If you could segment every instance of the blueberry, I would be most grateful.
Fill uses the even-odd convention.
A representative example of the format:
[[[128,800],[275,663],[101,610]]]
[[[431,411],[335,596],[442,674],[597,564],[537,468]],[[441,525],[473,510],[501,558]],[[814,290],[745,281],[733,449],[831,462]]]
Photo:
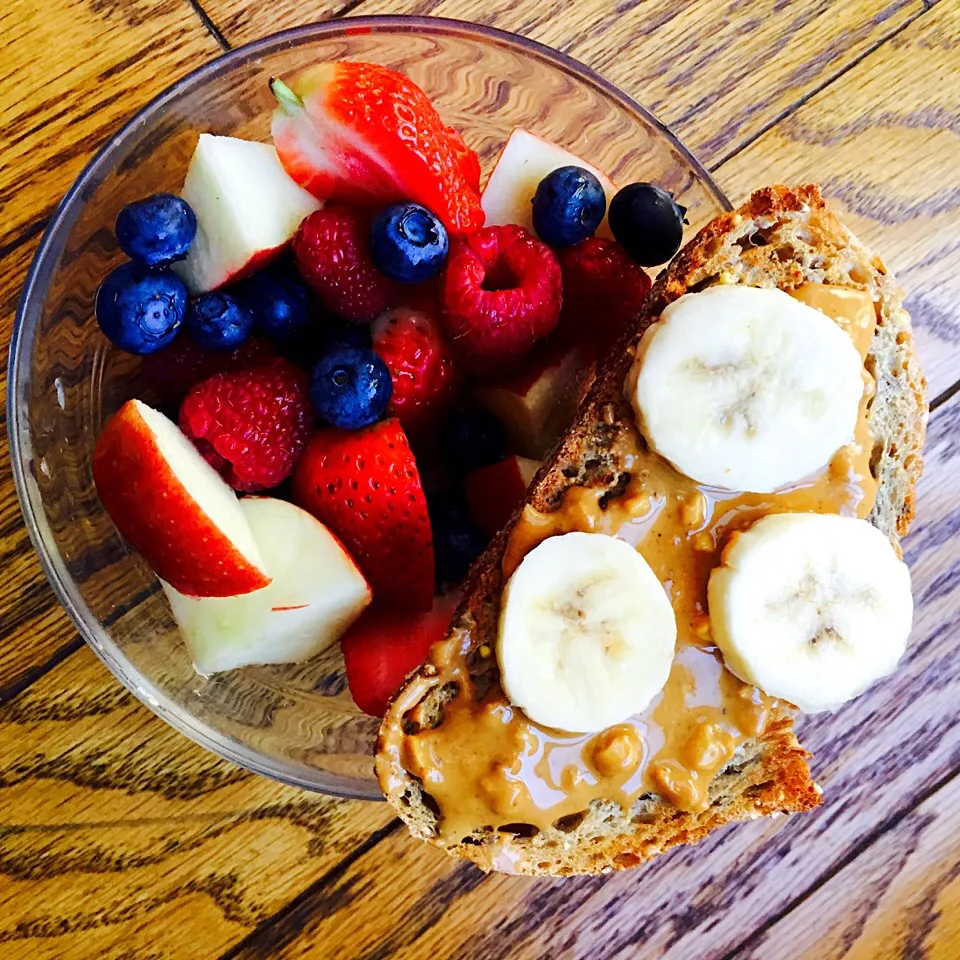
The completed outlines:
[[[186,328],[200,347],[210,350],[228,352],[238,347],[249,338],[253,328],[253,316],[249,309],[241,304],[232,296],[222,293],[208,293],[197,298],[193,303],[186,319]]]
[[[443,426],[440,437],[442,446],[453,467],[463,474],[467,474],[487,465],[500,461],[506,455],[507,439],[505,429],[500,421],[488,410],[468,408],[454,412]]]
[[[383,209],[372,220],[369,238],[369,250],[375,266],[382,273],[400,283],[414,283],[429,279],[441,271],[448,255],[449,241],[446,229],[437,217],[423,206],[413,203],[397,203]]]
[[[383,414],[393,390],[389,371],[381,358],[370,350],[337,346],[319,360],[312,373],[310,388],[311,401],[319,415],[331,425],[345,429],[356,429],[374,422]]]
[[[185,257],[196,235],[197,221],[193,209],[181,198],[171,194],[159,193],[125,206],[118,215],[115,227],[116,237],[121,248],[131,259],[148,267],[164,266]]]
[[[571,246],[592,236],[602,221],[606,210],[606,197],[601,183],[594,174],[583,168],[571,165],[555,169],[540,181],[532,201],[533,226],[539,238],[550,246],[559,247]]]
[[[278,265],[262,270],[240,282],[234,289],[235,296],[250,309],[258,332],[278,345],[290,343],[312,326],[310,294],[293,269],[285,265]]]
[[[125,263],[113,270],[101,284],[97,292],[95,310],[98,323],[105,336],[119,347],[129,352],[142,355],[156,352],[171,343],[185,319],[189,306],[188,293],[183,281],[169,270],[151,271],[136,263]]]
[[[437,582],[438,586],[460,582],[466,575],[474,561],[487,546],[487,539],[473,523],[466,501],[458,491],[442,490],[428,495],[427,500],[433,535]]]
[[[675,202],[672,195],[654,184],[639,181],[621,188],[610,203],[609,224],[616,239],[641,266],[651,267],[666,262],[678,251],[682,240],[686,209]]]

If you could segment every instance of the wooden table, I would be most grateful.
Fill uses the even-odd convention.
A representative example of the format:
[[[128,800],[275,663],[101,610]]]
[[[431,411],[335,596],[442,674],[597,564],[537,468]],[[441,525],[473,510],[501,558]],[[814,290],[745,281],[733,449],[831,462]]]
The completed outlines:
[[[601,71],[675,128],[735,200],[765,181],[815,179],[847,212],[855,230],[885,253],[907,290],[930,388],[932,415],[917,521],[906,544],[918,605],[913,645],[901,671],[836,715],[803,720],[801,733],[827,801],[815,814],[739,825],[633,873],[560,882],[489,877],[409,838],[385,806],[326,799],[272,783],[218,760],[167,728],[123,690],[85,647],[46,585],[21,521],[5,456],[0,463],[0,941],[0,959],[343,958],[665,957],[698,959],[960,958],[960,653],[960,374],[960,1],[949,0],[583,0],[567,6],[533,0],[112,0],[7,0],[0,13],[0,315],[7,338],[23,278],[47,219],[71,180],[105,137],[161,88],[228,48],[295,24],[333,16],[409,12],[454,16],[502,26],[561,48]]]

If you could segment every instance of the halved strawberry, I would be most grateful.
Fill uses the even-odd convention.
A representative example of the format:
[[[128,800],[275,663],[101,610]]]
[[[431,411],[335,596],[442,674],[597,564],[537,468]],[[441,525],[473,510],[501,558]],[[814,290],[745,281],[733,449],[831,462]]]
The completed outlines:
[[[434,591],[435,573],[432,532],[419,473],[405,433],[397,420],[386,420],[355,432],[329,428],[317,431],[308,442],[292,478],[293,500],[333,531],[355,559],[371,585],[375,600],[423,610],[431,607]]]
[[[391,698],[396,694],[406,677],[424,662],[431,646],[445,637],[458,599],[454,594],[436,598],[431,609],[423,614],[375,603],[353,625],[341,641],[350,692],[359,708],[372,716],[382,717]]]
[[[405,76],[382,66],[367,63],[341,62],[314,66],[299,76],[291,88],[276,79],[270,84],[280,104],[273,117],[272,132],[277,152],[290,177],[320,199],[332,198],[359,205],[380,206],[402,199],[421,203],[435,213],[453,234],[469,233],[481,227],[484,219],[473,165],[461,138],[454,140],[425,93]]]
[[[468,184],[479,193],[480,191],[481,167],[477,153],[467,145],[460,131],[453,127],[447,127],[447,132],[460,161],[461,168]]]

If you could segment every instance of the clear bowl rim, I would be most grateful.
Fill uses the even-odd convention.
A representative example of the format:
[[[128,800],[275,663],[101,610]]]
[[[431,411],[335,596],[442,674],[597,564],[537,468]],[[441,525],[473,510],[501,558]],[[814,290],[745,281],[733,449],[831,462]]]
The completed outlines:
[[[149,101],[115,132],[85,165],[52,214],[28,271],[15,317],[9,348],[6,415],[11,466],[15,489],[28,532],[47,580],[85,642],[118,680],[143,704],[183,735],[218,756],[258,774],[302,789],[348,799],[383,799],[379,794],[346,786],[323,788],[289,771],[281,772],[264,764],[259,753],[234,739],[192,723],[193,717],[141,674],[133,670],[126,658],[114,655],[115,645],[100,622],[90,625],[88,608],[77,593],[58,551],[47,548],[48,525],[43,510],[34,503],[36,486],[23,469],[32,447],[27,420],[21,416],[18,401],[25,335],[32,339],[37,324],[26,330],[30,316],[35,319],[45,300],[47,265],[59,256],[68,232],[86,203],[85,194],[113,165],[113,156],[125,143],[128,137],[188,89],[203,83],[209,76],[286,47],[339,33],[364,32],[409,32],[469,36],[540,58],[596,88],[654,127],[684,159],[724,211],[733,207],[705,167],[662,121],[600,74],[569,55],[534,40],[494,27],[448,18],[413,15],[373,15],[326,20],[291,28],[231,49],[195,69]]]

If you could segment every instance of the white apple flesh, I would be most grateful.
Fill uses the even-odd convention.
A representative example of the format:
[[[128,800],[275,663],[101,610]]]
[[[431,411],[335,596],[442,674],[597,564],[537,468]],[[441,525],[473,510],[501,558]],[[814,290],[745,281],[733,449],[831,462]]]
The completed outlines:
[[[192,295],[209,292],[248,275],[280,254],[290,242],[304,218],[321,206],[320,202],[291,179],[284,169],[272,144],[201,134],[189,167],[181,194],[194,210],[198,223],[197,233],[186,259],[174,265]]]
[[[561,147],[521,128],[517,128],[511,134],[483,191],[481,202],[486,215],[485,226],[517,224],[533,232],[531,201],[541,180],[555,169],[570,165],[585,168],[597,176],[606,194],[608,207],[617,191],[616,186],[602,171]],[[605,215],[596,235],[612,239]]]
[[[583,351],[575,346],[565,348],[547,344],[540,347],[527,358],[522,372],[498,383],[485,384],[475,389],[476,400],[497,416],[506,427],[509,448],[524,457],[543,460],[572,418],[581,397],[581,387],[587,362]]]
[[[370,603],[373,595],[363,575],[343,546],[325,526],[299,507],[275,498],[247,497],[239,502],[273,579],[268,587],[238,597],[198,598],[182,595],[167,583],[162,584],[183,638],[193,658],[196,670],[204,676],[248,665],[302,662],[334,644]]]

